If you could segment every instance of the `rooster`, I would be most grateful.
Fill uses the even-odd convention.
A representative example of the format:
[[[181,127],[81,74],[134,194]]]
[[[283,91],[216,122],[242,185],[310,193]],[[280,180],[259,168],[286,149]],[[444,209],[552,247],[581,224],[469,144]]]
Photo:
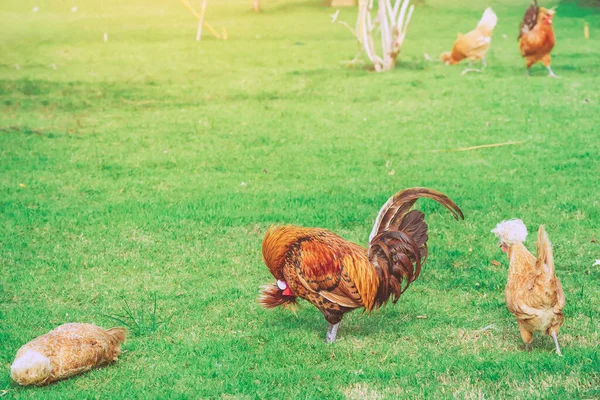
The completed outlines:
[[[555,36],[552,24],[552,20],[555,13],[555,9],[547,9],[543,7],[538,7],[537,0],[527,10],[522,21],[519,34],[519,43],[521,55],[525,58],[527,70],[527,75],[529,75],[531,66],[540,61],[548,68],[549,77],[557,78],[551,68],[551,52],[555,44]]]
[[[485,56],[490,46],[492,33],[497,23],[497,16],[491,8],[486,8],[480,21],[474,30],[466,34],[458,33],[453,48],[451,52],[443,52],[440,59],[447,64],[457,64],[466,58],[471,62],[475,60],[480,60],[485,68],[486,64]]]
[[[565,298],[562,286],[555,273],[552,249],[548,236],[543,225],[539,227],[537,243],[537,259],[527,250],[523,244],[527,236],[527,229],[521,220],[509,220],[499,224],[492,231],[499,239],[501,249],[508,255],[510,264],[508,274],[508,280],[505,291],[505,297],[509,311],[516,316],[519,329],[527,351],[530,351],[534,332],[539,332],[550,335],[554,341],[557,355],[561,355],[557,337],[559,329],[564,320],[563,309],[565,305]]]
[[[307,300],[320,310],[329,324],[326,341],[330,343],[335,341],[340,323],[344,314],[358,308],[363,308],[368,311],[382,307],[392,296],[394,304],[412,282],[416,280],[427,257],[427,226],[422,212],[410,209],[420,197],[433,199],[446,207],[457,220],[464,217],[459,207],[444,194],[427,188],[410,188],[402,191],[391,197],[380,210],[369,238],[368,250],[325,229],[307,228],[292,226],[272,227],[266,232],[262,245],[263,260],[278,283],[265,286],[259,301],[265,308],[295,306],[297,297]]]
[[[91,324],[69,323],[60,326],[46,334],[39,337],[22,346],[19,350],[11,367],[11,378],[21,385],[43,385],[87,371],[93,368],[102,366],[117,360],[121,350],[120,344],[125,340],[126,332],[125,328],[114,328],[106,330]]]

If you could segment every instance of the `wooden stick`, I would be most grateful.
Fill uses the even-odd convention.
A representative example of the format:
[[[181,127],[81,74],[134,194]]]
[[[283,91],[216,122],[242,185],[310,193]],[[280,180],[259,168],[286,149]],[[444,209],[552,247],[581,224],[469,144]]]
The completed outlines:
[[[201,7],[201,9],[199,17],[199,21],[196,38],[196,42],[201,40],[202,29],[204,21],[207,5],[207,0],[202,0]]]
[[[200,18],[200,14],[191,6],[187,0],[181,0],[181,3],[198,19]],[[220,39],[220,37],[218,33],[217,33],[205,20],[203,24],[215,38]]]
[[[429,152],[456,152],[469,151],[484,148],[500,147],[501,146],[511,145],[523,143],[526,141],[511,141],[509,142],[499,143],[474,146],[454,149],[446,150],[432,150]]]

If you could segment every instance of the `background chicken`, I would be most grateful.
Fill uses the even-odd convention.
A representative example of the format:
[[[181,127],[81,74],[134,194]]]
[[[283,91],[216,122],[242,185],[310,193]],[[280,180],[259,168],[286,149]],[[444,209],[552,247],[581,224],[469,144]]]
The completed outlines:
[[[551,52],[555,44],[555,37],[552,25],[552,20],[555,13],[554,9],[547,9],[543,7],[537,7],[537,1],[530,6],[526,12],[520,28],[519,37],[519,42],[521,54],[525,58],[527,69],[527,75],[529,75],[531,66],[539,61],[545,65],[549,72],[549,77],[558,77],[553,72],[551,68]]]
[[[21,385],[42,385],[72,376],[109,363],[117,360],[121,350],[120,344],[125,340],[126,332],[125,328],[114,328],[106,330],[91,324],[68,323],[60,326],[22,346],[19,350],[11,367],[11,378]]]
[[[456,219],[464,217],[459,207],[442,193],[427,188],[412,188],[399,192],[388,200],[381,209],[371,232],[368,250],[356,244],[352,243],[325,229],[303,228],[294,226],[272,227],[266,233],[262,246],[264,262],[278,283],[264,287],[260,302],[266,308],[294,305],[297,297],[307,300],[318,308],[329,323],[327,342],[335,341],[339,324],[344,314],[354,309],[364,307],[368,312],[385,304],[391,296],[394,303],[407,288],[418,276],[427,257],[427,226],[422,212],[410,209],[421,196],[438,201],[451,211]]]
[[[527,229],[521,220],[511,220],[500,223],[492,232],[499,238],[502,250],[508,254],[510,264],[505,295],[508,308],[512,314],[516,316],[520,333],[528,351],[530,350],[534,332],[541,332],[552,336],[554,340],[557,354],[561,354],[557,338],[558,331],[564,320],[563,310],[565,299],[561,283],[556,276],[551,245],[544,227],[540,226],[538,231],[537,252],[537,259],[528,251],[522,243],[527,238]]]
[[[474,30],[466,34],[458,33],[453,48],[451,52],[445,52],[441,54],[441,60],[447,64],[457,64],[466,58],[470,61],[481,60],[483,65],[486,65],[485,56],[490,46],[492,33],[497,23],[497,17],[491,8],[486,8],[480,21]]]

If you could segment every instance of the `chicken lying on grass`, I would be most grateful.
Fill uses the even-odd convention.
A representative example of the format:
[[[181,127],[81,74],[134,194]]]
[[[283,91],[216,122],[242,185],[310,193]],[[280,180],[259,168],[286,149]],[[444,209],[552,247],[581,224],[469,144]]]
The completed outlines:
[[[505,291],[505,297],[509,311],[516,316],[521,336],[526,346],[526,350],[530,351],[534,332],[539,332],[550,335],[554,340],[557,354],[561,355],[557,336],[564,319],[563,310],[565,303],[565,298],[562,286],[555,273],[552,249],[548,236],[543,226],[539,226],[537,245],[537,259],[527,250],[523,244],[527,236],[527,229],[521,220],[509,220],[499,224],[492,231],[499,239],[502,250],[508,254],[510,264],[508,274],[508,280]]]
[[[519,37],[519,44],[521,55],[526,60],[527,74],[529,76],[531,66],[541,61],[548,70],[550,77],[557,78],[551,68],[551,52],[555,44],[555,36],[552,24],[552,20],[555,13],[555,9],[549,9],[538,7],[537,1],[530,6],[526,12],[520,28]]]
[[[19,350],[11,367],[11,378],[21,385],[43,385],[103,366],[117,360],[121,350],[120,344],[125,340],[126,332],[125,328],[114,328],[106,330],[91,324],[68,323],[60,326],[46,334],[41,336],[22,346]]]
[[[380,211],[370,236],[370,242],[368,250],[325,229],[303,228],[294,226],[272,227],[266,232],[262,246],[264,262],[276,280],[276,284],[265,286],[259,301],[266,308],[295,306],[297,297],[307,300],[320,310],[329,324],[326,340],[331,342],[335,341],[340,322],[345,313],[360,308],[370,311],[384,305],[392,296],[394,304],[412,282],[416,280],[427,257],[427,228],[422,211],[409,210],[419,198],[424,197],[432,199],[444,205],[457,220],[464,217],[459,207],[444,194],[427,188],[414,188],[401,191],[389,199]]]
[[[477,26],[474,30],[466,34],[457,33],[457,38],[451,52],[445,52],[441,54],[441,60],[447,64],[457,64],[466,58],[470,63],[476,60],[481,60],[483,66],[487,66],[485,56],[491,44],[492,34],[497,22],[497,17],[491,8],[487,8]],[[463,71],[463,75],[467,72],[476,71],[480,70],[467,68]]]

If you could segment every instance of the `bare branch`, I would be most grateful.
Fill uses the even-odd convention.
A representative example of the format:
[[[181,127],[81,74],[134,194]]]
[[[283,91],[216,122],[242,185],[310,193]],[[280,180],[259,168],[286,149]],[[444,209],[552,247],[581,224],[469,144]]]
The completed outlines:
[[[410,0],[395,0],[393,8],[390,0],[379,0],[378,5],[377,17],[373,20],[372,13],[374,0],[359,0],[358,14],[356,24],[354,31],[346,22],[337,20],[339,11],[332,15],[332,22],[336,22],[345,26],[357,39],[359,43],[364,50],[376,71],[387,71],[394,67],[404,41],[409,24],[415,7],[410,5]],[[380,29],[382,52],[380,57],[375,50],[375,44],[373,36],[378,25]],[[396,16],[399,10],[401,15]]]
[[[398,29],[399,33],[400,31],[401,33],[403,24],[405,17],[406,11],[408,7],[409,3],[409,0],[403,0],[402,6],[400,10],[400,13],[397,20],[396,25]]]
[[[381,1],[383,1],[385,4],[388,19],[385,21],[389,23],[387,24],[393,26],[395,19],[393,10],[391,5],[390,0],[379,0],[381,5]]]
[[[395,22],[398,14],[399,7],[403,0],[396,0],[395,4],[394,5],[393,11],[393,15],[392,17]]]
[[[405,36],[408,29],[408,26],[411,20],[414,9],[414,5],[411,5],[409,11],[408,15],[406,18],[403,31],[403,33]]]
[[[378,14],[380,22],[381,32],[381,39],[382,45],[384,52],[383,56],[385,60],[387,58],[387,54],[384,50],[390,48],[391,37],[388,23],[388,19],[386,15],[386,8],[385,4],[381,4],[388,2],[385,0],[379,0],[379,7]]]

